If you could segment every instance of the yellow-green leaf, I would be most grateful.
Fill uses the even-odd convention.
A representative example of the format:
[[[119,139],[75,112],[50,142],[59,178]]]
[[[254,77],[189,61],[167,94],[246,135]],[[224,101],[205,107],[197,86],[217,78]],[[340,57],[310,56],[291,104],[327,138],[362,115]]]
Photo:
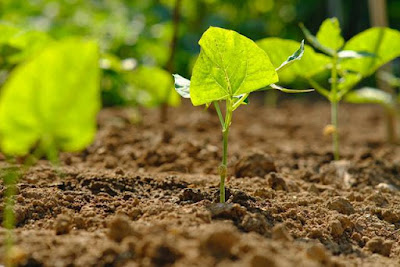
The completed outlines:
[[[322,23],[316,36],[318,40],[322,45],[331,49],[337,51],[342,47],[344,43],[344,39],[341,35],[341,31],[338,19],[336,18],[328,18]]]
[[[250,39],[233,31],[214,27],[210,27],[203,35],[199,42],[201,49],[200,55],[194,67],[190,88],[190,95],[193,105],[200,105],[223,99],[232,98],[245,93],[249,93],[278,81],[278,76],[267,54]]]
[[[341,64],[342,68],[358,72],[364,77],[368,76],[374,73],[379,67],[400,56],[400,31],[388,28],[379,28],[377,27],[369,29],[358,34],[349,40],[344,47],[345,50],[349,50],[367,52],[373,54],[375,57],[366,57],[344,60]]]
[[[174,83],[172,75],[163,69],[156,67],[142,66],[135,69],[129,76],[129,80],[134,87],[132,92],[133,96],[139,104],[148,107],[155,107],[159,106],[163,104],[167,104],[171,106],[178,106],[180,103],[180,99],[179,95],[175,92],[174,87]]]
[[[312,47],[305,45],[304,48],[304,53],[301,60],[297,60],[289,67],[279,72],[279,78],[281,82],[288,84],[293,82],[297,77],[310,77],[324,70],[330,62],[330,58],[324,54],[316,53]],[[287,58],[290,55],[300,47],[301,43],[296,41],[277,38],[267,38],[257,41],[257,45],[265,51],[267,52],[271,61],[276,68],[280,66]]]
[[[11,74],[0,95],[0,142],[1,148],[6,154],[21,155],[27,154],[36,144],[40,146],[49,145],[59,150],[74,151],[82,149],[91,143],[96,131],[96,115],[100,108],[100,103],[98,55],[98,45],[92,41],[85,41],[78,39],[69,39],[52,44],[31,60],[17,67]],[[41,147],[45,150],[50,147]]]

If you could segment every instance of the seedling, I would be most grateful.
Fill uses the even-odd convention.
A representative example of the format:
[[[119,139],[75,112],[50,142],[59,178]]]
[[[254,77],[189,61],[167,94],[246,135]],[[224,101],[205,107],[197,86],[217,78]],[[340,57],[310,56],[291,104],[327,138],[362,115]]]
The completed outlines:
[[[286,82],[292,82],[298,78],[304,79],[322,95],[330,101],[331,105],[331,125],[333,129],[332,134],[333,152],[335,161],[339,159],[338,110],[338,104],[355,85],[364,78],[372,74],[381,66],[400,55],[400,32],[389,28],[372,28],[358,34],[351,39],[346,43],[341,35],[341,31],[338,20],[335,18],[324,20],[316,36],[313,36],[302,24],[301,27],[307,39],[315,48],[324,53],[317,53],[310,47],[306,47],[306,56],[302,61],[296,64],[290,70],[284,71],[280,77]],[[294,41],[285,40],[273,38],[267,38],[257,43],[268,53],[272,52],[275,46],[282,52],[287,45],[296,45]],[[318,80],[325,71],[330,71],[330,79],[325,83],[330,85],[330,90],[326,89],[324,85]],[[275,53],[276,58],[271,59],[273,63],[282,57],[281,53]]]
[[[282,70],[303,56],[303,45],[291,56],[276,69],[272,64],[267,54],[248,38],[233,31],[214,27],[210,27],[203,35],[200,40],[201,51],[193,69],[193,74],[190,81],[178,75],[174,75],[176,91],[184,98],[190,98],[194,106],[204,105],[208,106],[213,104],[217,113],[221,124],[223,140],[222,162],[219,168],[220,180],[220,203],[225,202],[225,181],[227,174],[228,137],[234,111],[246,102],[251,92],[259,90],[269,86],[270,89],[275,89],[287,92],[302,92],[311,90],[294,90],[286,89],[275,84],[278,80],[278,71]],[[221,112],[220,103],[225,100],[225,115]]]
[[[27,156],[32,150],[36,158],[47,157],[51,162],[58,164],[58,151],[74,151],[82,149],[91,143],[96,132],[96,115],[100,108],[98,49],[96,42],[76,39],[70,39],[55,43],[50,46],[27,62],[19,65],[14,69],[1,91],[0,100],[0,146],[3,153],[10,157],[17,156]],[[9,254],[12,243],[12,230],[14,226],[13,199],[16,189],[16,184],[19,173],[13,167],[2,176],[6,188],[5,192],[4,225],[8,232],[6,256]],[[33,162],[27,159],[25,168]]]

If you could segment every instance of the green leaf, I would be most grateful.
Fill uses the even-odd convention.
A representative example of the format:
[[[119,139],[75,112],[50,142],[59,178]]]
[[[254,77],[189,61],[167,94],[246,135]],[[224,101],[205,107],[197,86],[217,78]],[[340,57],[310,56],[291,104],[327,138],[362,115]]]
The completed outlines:
[[[330,65],[330,58],[324,54],[316,53],[312,47],[305,45],[304,48],[304,52],[301,60],[290,61],[294,63],[290,67],[279,71],[279,78],[281,82],[288,84],[294,82],[299,77],[310,77],[324,70],[329,63]],[[299,47],[301,43],[291,40],[276,38],[267,38],[257,41],[257,45],[261,48],[268,54],[273,65],[278,68],[281,64],[281,63],[287,59],[287,55],[289,55]]]
[[[0,24],[0,30],[1,34],[0,41],[0,45],[7,45],[12,47],[18,49],[18,52],[9,57],[8,61],[15,64],[27,59],[31,56],[33,56],[39,51],[45,48],[45,47],[53,42],[53,40],[47,33],[39,31],[30,31],[22,30],[16,27],[6,24]]]
[[[379,71],[377,74],[378,78],[388,83],[390,86],[395,87],[400,87],[400,78],[399,78],[395,76],[391,73],[384,71]]]
[[[336,18],[328,18],[322,23],[316,36],[320,44],[324,47],[326,47],[335,51],[337,51],[342,47],[344,43],[344,39],[341,35],[341,31],[338,19]]]
[[[1,31],[0,38],[0,45],[8,44],[9,40],[19,32],[19,30],[18,28],[8,24],[4,23],[0,23],[0,33]]]
[[[343,58],[341,59],[350,58],[356,58],[371,57],[375,57],[375,55],[371,53],[361,51],[343,50],[339,52],[338,53],[338,58]]]
[[[337,97],[339,101],[341,100],[343,96],[347,94],[352,88],[362,80],[362,76],[358,73],[345,72],[341,73],[342,77],[339,80],[338,85],[338,89],[339,91]]]
[[[277,68],[276,69],[277,72],[281,71],[288,67],[296,61],[301,59],[304,53],[304,41],[303,39],[300,45],[300,48],[294,52],[291,56],[289,56],[287,60],[286,60]]]
[[[129,74],[128,79],[133,87],[132,95],[131,97],[137,101],[141,105],[148,107],[157,107],[163,104],[167,104],[171,106],[177,106],[180,104],[180,100],[179,95],[175,92],[174,87],[173,79],[170,73],[162,69],[157,67],[142,66],[137,68]]]
[[[348,93],[345,98],[346,101],[351,103],[364,104],[369,103],[378,104],[392,109],[394,104],[394,101],[392,97],[389,93],[383,91],[376,88],[366,87],[363,88],[349,93]]]
[[[328,55],[333,56],[335,52],[335,51],[328,47],[327,47],[320,43],[320,41],[313,35],[310,32],[304,25],[305,24],[300,23],[299,25],[304,34],[306,38],[311,44],[313,47],[327,54]]]
[[[176,92],[184,98],[190,98],[190,80],[187,79],[177,74],[173,74],[174,79],[175,83],[175,88]]]
[[[341,68],[352,70],[360,73],[365,77],[374,73],[378,68],[399,56],[400,56],[400,32],[396,30],[388,28],[371,28],[356,35],[347,42],[344,48],[346,50],[361,51],[370,53],[376,55],[374,58],[366,57],[346,60],[341,63]]]
[[[27,154],[36,143],[48,154],[50,146],[58,150],[73,151],[82,149],[91,143],[96,131],[96,115],[100,108],[99,73],[98,63],[99,59],[97,43],[90,41],[85,41],[78,39],[70,39],[55,43],[27,62],[18,66],[12,73],[4,86],[0,96],[0,146],[5,154],[20,155]]]
[[[201,49],[200,55],[193,69],[193,74],[191,80],[190,94],[193,105],[201,105],[214,101],[232,98],[245,93],[249,93],[270,84],[278,81],[278,76],[267,54],[251,40],[233,31],[214,27],[210,27],[203,35],[199,42]]]
[[[315,90],[313,89],[288,89],[275,84],[271,84],[270,86],[273,90],[274,89],[287,93],[299,93],[312,92]]]

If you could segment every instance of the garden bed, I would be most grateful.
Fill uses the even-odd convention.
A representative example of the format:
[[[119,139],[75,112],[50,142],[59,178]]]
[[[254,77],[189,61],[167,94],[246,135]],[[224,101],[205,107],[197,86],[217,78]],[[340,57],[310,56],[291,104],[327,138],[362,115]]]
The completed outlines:
[[[158,111],[144,111],[141,125],[129,123],[133,115],[129,109],[106,109],[99,114],[99,129],[95,143],[82,153],[65,153],[61,155],[62,165],[58,171],[45,161],[40,162],[19,181],[15,207],[17,226],[16,231],[16,246],[13,251],[15,262],[23,266],[161,266],[169,265],[186,266],[379,266],[398,266],[400,254],[400,147],[384,144],[384,120],[378,107],[343,105],[340,110],[341,146],[342,161],[333,162],[330,136],[324,136],[323,128],[329,121],[329,103],[285,102],[276,109],[259,107],[254,103],[235,112],[230,134],[229,171],[231,178],[227,184],[227,205],[217,204],[219,177],[216,172],[221,159],[221,128],[215,112],[208,112],[188,105],[171,111],[169,124],[165,125],[158,124]],[[0,230],[1,245],[5,231]]]

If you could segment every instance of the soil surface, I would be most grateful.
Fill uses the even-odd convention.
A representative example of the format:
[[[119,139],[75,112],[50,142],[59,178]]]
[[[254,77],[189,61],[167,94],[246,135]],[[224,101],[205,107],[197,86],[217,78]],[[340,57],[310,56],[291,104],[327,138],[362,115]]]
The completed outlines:
[[[235,111],[230,134],[229,159],[229,181],[227,185],[227,204],[217,204],[219,179],[217,172],[221,157],[221,128],[215,112],[192,107],[188,103],[170,112],[170,122],[165,126],[158,123],[158,110],[144,111],[141,123],[132,124],[133,114],[129,109],[104,109],[99,116],[99,130],[95,142],[86,151],[79,153],[62,153],[61,166],[57,169],[44,160],[29,169],[18,183],[15,210],[16,215],[15,246],[12,251],[12,260],[19,266],[293,266],[400,266],[400,146],[385,144],[384,120],[378,107],[341,105],[340,110],[340,131],[342,160],[334,163],[331,151],[331,137],[322,133],[329,120],[329,104],[322,102],[286,101],[277,108],[263,108],[254,103]],[[5,231],[0,227],[0,263],[3,259]],[[4,187],[0,183],[0,197],[4,195]]]

